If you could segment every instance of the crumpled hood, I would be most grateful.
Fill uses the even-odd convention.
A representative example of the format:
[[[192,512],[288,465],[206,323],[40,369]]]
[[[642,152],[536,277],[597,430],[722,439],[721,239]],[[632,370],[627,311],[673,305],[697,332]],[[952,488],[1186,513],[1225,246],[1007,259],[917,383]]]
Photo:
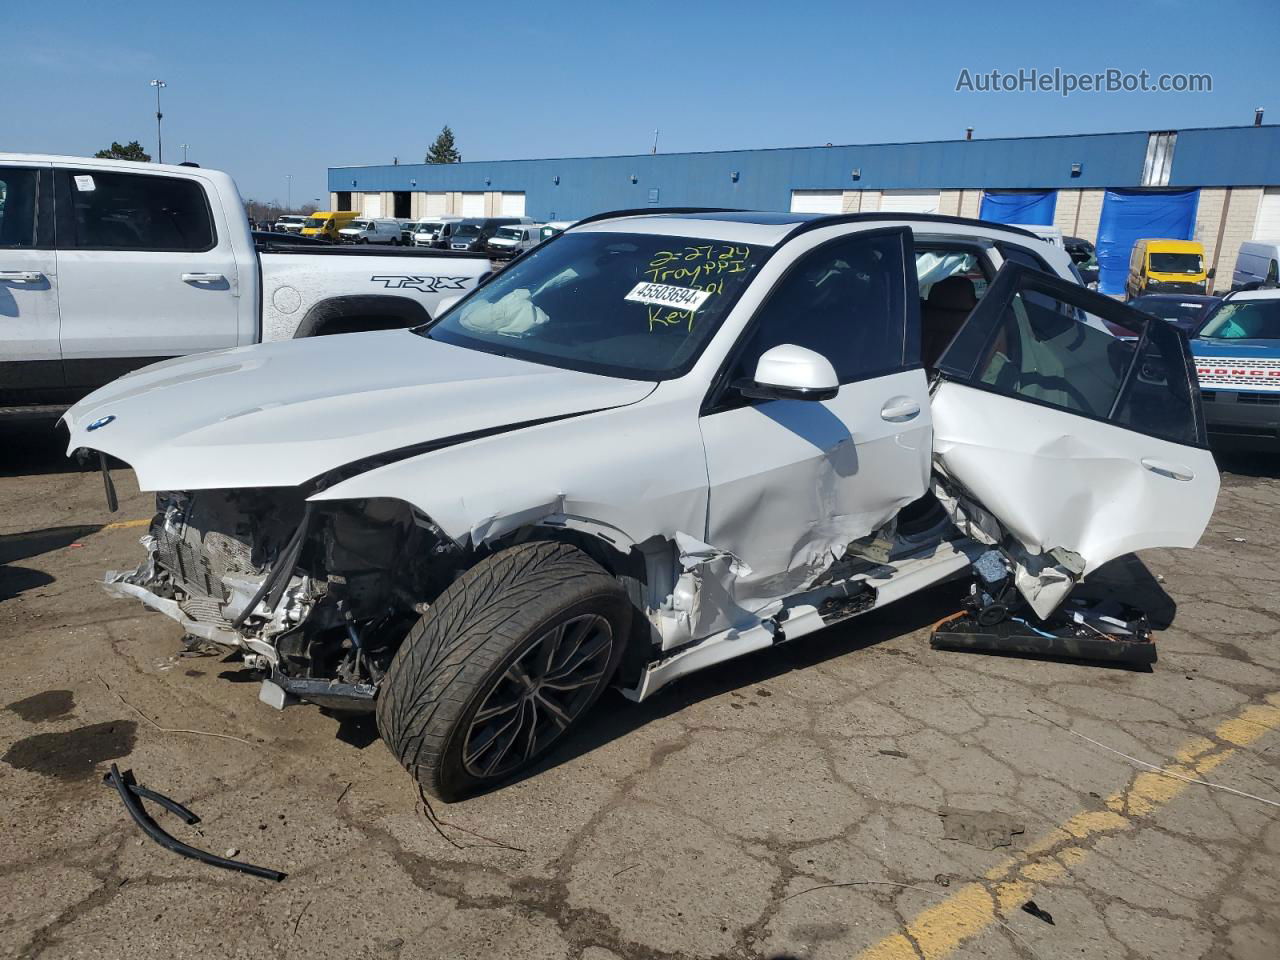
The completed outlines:
[[[285,341],[200,354],[153,364],[99,389],[71,408],[64,417],[70,431],[69,452],[82,447],[103,451],[132,465],[143,490],[294,486],[334,468],[387,451],[481,431],[630,404],[645,398],[656,385],[554,368],[441,343],[401,330]]]

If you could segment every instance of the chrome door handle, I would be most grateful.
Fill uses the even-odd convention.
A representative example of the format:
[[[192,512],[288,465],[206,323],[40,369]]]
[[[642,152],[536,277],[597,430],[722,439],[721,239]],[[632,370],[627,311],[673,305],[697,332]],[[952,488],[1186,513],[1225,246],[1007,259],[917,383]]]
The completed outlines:
[[[920,404],[907,397],[895,397],[886,402],[880,413],[883,420],[890,422],[904,422],[915,418],[921,411]]]
[[[204,283],[225,282],[225,278],[222,274],[210,273],[183,273],[181,276],[182,281],[188,283]]]
[[[43,273],[36,271],[0,271],[0,281],[16,282],[23,283],[33,283],[42,281],[46,278]]]
[[[1140,462],[1145,469],[1158,475],[1181,481],[1190,481],[1194,479],[1195,475],[1191,469],[1183,465],[1153,458],[1142,458]]]

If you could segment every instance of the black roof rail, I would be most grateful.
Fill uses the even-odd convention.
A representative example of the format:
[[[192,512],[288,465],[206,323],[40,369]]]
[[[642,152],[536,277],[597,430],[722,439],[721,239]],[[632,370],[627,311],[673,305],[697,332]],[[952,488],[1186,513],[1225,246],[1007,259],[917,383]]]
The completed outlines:
[[[918,221],[997,229],[1042,241],[1042,237],[1022,227],[972,218],[938,214],[876,212],[831,215],[805,221],[799,224],[786,235],[786,241],[808,231],[845,223],[888,221]]]
[[[676,214],[733,213],[748,212],[741,209],[735,208],[700,207],[646,207],[648,208],[625,209],[600,213],[579,220],[573,226],[575,227],[594,222],[618,218],[651,215]]]

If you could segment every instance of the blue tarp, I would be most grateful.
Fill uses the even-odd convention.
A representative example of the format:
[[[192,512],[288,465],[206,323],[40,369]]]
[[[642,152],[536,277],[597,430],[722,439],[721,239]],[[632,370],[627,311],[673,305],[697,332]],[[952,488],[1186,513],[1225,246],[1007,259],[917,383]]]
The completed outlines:
[[[1193,240],[1199,190],[1187,190],[1148,192],[1129,190],[1106,190],[1104,197],[1096,244],[1096,255],[1099,267],[1099,292],[1106,294],[1124,294],[1131,252],[1135,241],[1144,238]]]
[[[1056,189],[1039,191],[984,191],[979,218],[1000,223],[1049,226],[1053,224],[1057,193]]]

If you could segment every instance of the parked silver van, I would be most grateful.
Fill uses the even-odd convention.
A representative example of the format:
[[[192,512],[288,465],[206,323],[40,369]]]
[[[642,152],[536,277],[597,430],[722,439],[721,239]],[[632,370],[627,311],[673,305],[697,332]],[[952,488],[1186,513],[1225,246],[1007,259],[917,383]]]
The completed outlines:
[[[412,237],[412,246],[425,247],[447,248],[448,240],[454,226],[463,219],[458,216],[441,216],[423,218],[417,222]]]
[[[1280,284],[1280,244],[1267,242],[1244,242],[1240,247],[1232,277],[1232,290],[1239,290],[1249,286],[1275,286]]]

